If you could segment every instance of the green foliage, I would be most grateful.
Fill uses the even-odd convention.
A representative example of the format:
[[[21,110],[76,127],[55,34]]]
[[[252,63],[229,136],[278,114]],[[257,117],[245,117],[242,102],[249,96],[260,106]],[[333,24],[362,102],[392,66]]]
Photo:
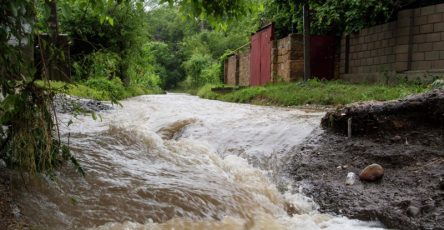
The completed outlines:
[[[119,67],[121,60],[120,56],[116,53],[104,50],[100,50],[89,54],[83,57],[83,59],[73,64],[74,71],[76,74],[73,79],[79,80],[83,80],[89,78],[112,78],[118,75]]]
[[[438,79],[434,81],[430,86],[432,89],[444,89],[444,79]]]
[[[30,173],[43,172],[51,174],[56,169],[69,159],[81,174],[83,174],[83,170],[71,154],[68,147],[61,142],[58,136],[58,127],[53,118],[52,103],[52,94],[32,83],[28,83],[18,94],[8,94],[0,104],[0,108],[1,114],[0,123],[2,127],[0,141],[1,147],[0,158],[4,159],[10,167],[14,167]]]
[[[167,2],[171,5],[175,3],[179,6],[180,10],[190,17],[195,18],[206,19],[216,28],[222,29],[226,29],[229,23],[237,19],[247,16],[254,15],[261,11],[263,11],[264,7],[261,0],[243,0],[231,1],[221,0],[217,1],[213,0],[188,1],[176,0],[161,0],[160,3]]]
[[[411,94],[423,92],[427,89],[426,86],[410,84],[392,86],[380,85],[360,85],[347,83],[339,81],[329,81],[325,82],[317,80],[310,80],[306,83],[285,83],[254,87],[243,88],[233,92],[224,94],[215,93],[211,91],[212,85],[207,85],[201,88],[196,94],[200,97],[232,102],[249,103],[272,105],[292,106],[309,104],[332,105],[347,104],[355,102],[371,100],[385,101],[404,97]]]
[[[109,95],[106,96],[110,98],[113,100],[118,100],[123,98],[125,90],[123,85],[120,79],[118,78],[114,78],[111,80],[109,80],[105,78],[90,78],[92,79],[88,79],[85,83],[85,85],[91,88],[104,92]]]
[[[389,0],[385,1],[373,0],[359,1],[361,0],[310,0],[309,3],[311,10],[312,17],[311,28],[313,34],[340,34],[343,32],[350,33],[358,31],[362,28],[386,22],[395,18],[398,10],[407,6],[414,6],[413,3],[417,6],[439,2],[435,0],[420,1],[410,0]],[[302,33],[302,4],[305,1],[297,0],[284,1],[278,0],[267,0],[266,6],[263,15],[265,18],[275,23],[278,37],[286,36],[289,33]]]
[[[150,56],[150,60],[146,60],[145,63],[152,63],[152,67],[151,72],[157,76],[160,83],[157,85],[162,85],[163,87],[168,89],[176,87],[177,83],[184,80],[185,74],[183,69],[181,65],[184,60],[181,52],[173,52],[173,47],[163,42],[152,41],[145,44],[142,49],[146,54],[145,56]]]
[[[191,58],[184,63],[185,68],[187,73],[187,83],[189,87],[194,88],[199,87],[205,84],[210,83],[220,83],[220,67],[218,63],[214,63],[212,59],[209,55],[204,55],[197,53],[199,54],[194,54]]]
[[[194,54],[198,53],[203,54],[211,54],[212,58],[216,60],[223,55],[225,51],[230,49],[232,50],[237,48],[243,45],[249,41],[249,36],[245,34],[241,33],[231,33],[227,34],[222,32],[216,31],[208,31],[206,30],[194,35],[189,37],[185,38],[182,44],[183,51],[186,56],[190,57]]]

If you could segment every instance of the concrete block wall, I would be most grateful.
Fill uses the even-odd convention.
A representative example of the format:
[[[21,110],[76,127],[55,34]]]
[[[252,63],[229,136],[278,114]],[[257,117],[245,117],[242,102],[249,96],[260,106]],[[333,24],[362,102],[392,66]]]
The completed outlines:
[[[239,54],[239,85],[242,86],[249,86],[250,84],[250,53],[249,51],[244,53]]]
[[[413,10],[414,15],[414,19],[412,35],[412,61],[411,70],[444,69],[444,4],[429,6]]]
[[[281,81],[285,81],[287,82],[297,80],[298,78],[303,76],[303,54],[302,35],[291,34],[290,35],[282,39],[276,41],[272,53],[272,79],[274,82]]]
[[[419,76],[418,71],[423,72],[423,76],[421,80],[425,81],[430,80],[427,73],[430,72],[438,72],[435,70],[444,69],[444,4],[439,4],[420,8],[404,10],[399,12],[397,20],[392,22],[364,29],[354,34],[342,36],[341,40],[340,59],[340,78],[355,82],[387,82],[397,76],[402,76],[408,78],[411,73],[415,73],[415,76]]]
[[[235,85],[237,84],[238,80],[237,81],[238,71],[237,67],[238,65],[238,56],[236,55],[232,55],[234,56],[229,57],[227,62],[226,73],[226,84]]]
[[[293,81],[303,77],[303,51],[302,36],[300,35],[291,34],[285,38],[274,41],[271,60],[272,82],[285,81]],[[250,49],[241,53],[230,56],[225,62],[224,71],[225,84],[245,86],[250,86]]]

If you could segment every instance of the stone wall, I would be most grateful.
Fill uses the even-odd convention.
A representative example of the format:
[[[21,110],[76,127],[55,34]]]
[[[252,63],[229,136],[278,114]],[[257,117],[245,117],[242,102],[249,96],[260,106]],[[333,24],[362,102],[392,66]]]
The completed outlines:
[[[248,51],[240,54],[239,55],[239,85],[242,86],[249,86],[250,84],[250,52]]]
[[[272,63],[273,66],[272,71],[273,71],[272,76],[274,82],[281,81],[287,82],[297,80],[302,78],[303,74],[303,52],[302,35],[291,34],[290,35],[282,39],[276,41],[273,48],[272,53],[273,54]]]
[[[282,39],[274,41],[271,60],[271,72],[272,82],[287,81],[294,81],[302,78],[303,74],[303,51],[302,36],[300,35],[290,34],[290,35]],[[225,83],[231,85],[250,86],[250,49],[241,53],[233,55],[226,60],[224,69]]]
[[[348,80],[354,82],[391,82],[401,78],[406,78],[412,80],[430,81],[432,77],[430,73],[440,73],[439,69],[444,69],[444,4],[439,4],[420,8],[404,10],[399,12],[397,20],[389,23],[364,29],[357,33],[342,36],[341,40],[340,61],[340,75],[342,79]]]
[[[238,70],[237,71],[238,56],[236,55],[232,55],[234,56],[229,57],[227,62],[226,63],[228,64],[226,70],[226,84],[235,85],[236,85],[237,81],[237,76]]]

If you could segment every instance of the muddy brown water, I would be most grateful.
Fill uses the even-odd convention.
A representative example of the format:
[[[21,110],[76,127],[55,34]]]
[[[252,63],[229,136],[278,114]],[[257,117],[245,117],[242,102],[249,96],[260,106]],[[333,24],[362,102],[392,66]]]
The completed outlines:
[[[40,177],[31,180],[27,186],[16,184],[15,189],[19,210],[35,229],[334,229],[377,229],[383,227],[377,222],[364,222],[318,212],[316,203],[299,193],[287,178],[283,169],[291,155],[291,151],[309,136],[315,134],[324,113],[288,108],[265,107],[206,100],[184,94],[168,94],[135,97],[122,102],[123,106],[111,111],[99,113],[101,118],[94,120],[88,116],[73,117],[67,113],[57,115],[66,124],[71,118],[74,122],[71,126],[62,125],[61,130],[64,140],[69,142],[74,154],[87,173],[82,179],[71,167],[64,168],[54,180]]]

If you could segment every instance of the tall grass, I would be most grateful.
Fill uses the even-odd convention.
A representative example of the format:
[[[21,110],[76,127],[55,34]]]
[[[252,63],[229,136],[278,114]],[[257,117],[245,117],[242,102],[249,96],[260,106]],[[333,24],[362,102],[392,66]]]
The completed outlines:
[[[271,84],[263,86],[251,87],[240,89],[236,91],[222,94],[211,91],[212,85],[206,85],[198,90],[197,95],[203,98],[214,99],[231,102],[278,105],[285,106],[312,104],[327,105],[336,105],[347,104],[355,102],[372,100],[385,101],[404,97],[408,95],[424,92],[427,88],[425,85],[403,84],[391,86],[381,85],[353,84],[340,81],[327,81],[311,80],[305,83],[300,82],[296,83],[287,83]]]

